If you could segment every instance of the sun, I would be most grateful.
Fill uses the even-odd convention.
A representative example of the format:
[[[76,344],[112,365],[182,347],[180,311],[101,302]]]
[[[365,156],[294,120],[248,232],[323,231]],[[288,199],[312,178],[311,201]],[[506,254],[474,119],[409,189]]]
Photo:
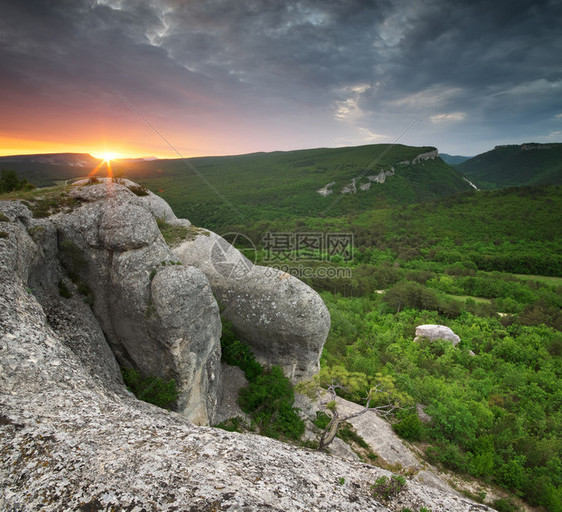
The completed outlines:
[[[117,158],[117,156],[115,153],[109,152],[104,152],[102,155],[103,161],[108,162]]]

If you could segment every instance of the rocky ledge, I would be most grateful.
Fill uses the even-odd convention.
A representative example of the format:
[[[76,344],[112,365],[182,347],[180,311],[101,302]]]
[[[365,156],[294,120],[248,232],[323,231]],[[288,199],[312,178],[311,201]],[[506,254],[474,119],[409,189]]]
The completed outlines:
[[[397,495],[384,502],[371,489],[376,479],[391,473],[366,464],[346,461],[252,435],[237,434],[192,424],[187,417],[204,423],[212,417],[221,383],[218,309],[205,272],[180,262],[161,236],[155,219],[188,229],[189,223],[176,218],[164,202],[152,195],[136,196],[129,183],[106,183],[78,186],[71,193],[76,200],[73,211],[34,220],[26,206],[17,202],[0,202],[0,453],[0,509],[8,511],[205,511],[218,510],[241,511],[382,511],[426,507],[433,511],[491,510],[469,500],[409,481]],[[135,399],[123,386],[117,361],[180,378],[182,396],[180,413],[166,411]]]

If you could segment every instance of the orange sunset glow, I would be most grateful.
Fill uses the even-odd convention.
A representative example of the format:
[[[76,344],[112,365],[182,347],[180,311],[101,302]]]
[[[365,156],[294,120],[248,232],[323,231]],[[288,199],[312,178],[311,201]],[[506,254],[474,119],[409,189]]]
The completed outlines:
[[[431,145],[451,154],[478,154],[493,146],[529,140],[554,143],[562,132],[562,114],[559,52],[554,51],[561,37],[555,13],[533,8],[532,1],[506,9],[514,15],[511,24],[504,24],[502,1],[493,8],[488,25],[480,27],[482,13],[469,3],[457,12],[442,0],[435,0],[435,11],[414,3],[387,2],[379,9],[377,2],[259,2],[225,2],[218,17],[211,4],[200,1],[125,2],[79,1],[47,3],[35,10],[25,2],[5,2],[0,9],[1,40],[15,43],[0,45],[0,155],[73,152],[88,153],[101,158],[108,151],[118,158],[150,156],[172,158],[396,142],[412,145]]]

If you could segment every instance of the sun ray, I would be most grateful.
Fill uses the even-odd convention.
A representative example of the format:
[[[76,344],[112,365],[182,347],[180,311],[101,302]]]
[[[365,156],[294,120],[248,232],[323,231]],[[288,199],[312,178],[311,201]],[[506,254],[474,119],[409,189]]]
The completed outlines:
[[[107,177],[112,178],[114,177],[113,170],[111,165],[111,161],[117,158],[117,154],[110,152],[104,152],[101,156],[101,161],[95,167],[88,175],[89,179],[90,178],[98,174],[98,173],[105,164],[107,170]]]
[[[106,161],[102,160],[88,175],[88,177],[91,177],[97,174],[100,169],[104,163]]]

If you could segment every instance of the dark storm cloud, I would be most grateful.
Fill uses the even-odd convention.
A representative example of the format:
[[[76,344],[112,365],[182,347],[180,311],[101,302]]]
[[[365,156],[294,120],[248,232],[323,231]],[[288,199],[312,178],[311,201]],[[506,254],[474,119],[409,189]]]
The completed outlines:
[[[404,23],[403,38],[399,45],[401,63],[400,70],[392,79],[403,80],[409,76],[409,87],[415,89],[425,87],[434,82],[463,87],[492,87],[507,88],[540,77],[549,77],[555,80],[560,80],[562,40],[560,25],[562,18],[562,4],[551,2],[473,2],[463,5],[441,2],[428,3]]]
[[[485,126],[487,142],[493,132],[496,140],[536,135],[546,137],[561,124],[556,115],[562,112],[562,4],[558,1],[453,2],[444,0],[418,2],[394,0],[354,1],[261,1],[257,0],[161,1],[106,0],[102,1],[20,2],[0,3],[0,68],[3,98],[21,101],[23,96],[73,110],[85,104],[102,112],[124,108],[112,90],[117,88],[149,114],[164,119],[172,115],[178,125],[193,119],[231,120],[237,117],[267,126],[266,117],[288,123],[306,113],[309,130],[317,123],[319,133],[331,138],[324,145],[332,144],[348,130],[352,142],[355,129],[396,137],[416,113],[423,111],[442,91],[449,91],[427,116],[426,133],[446,142],[454,139],[450,126],[454,125],[458,137],[476,143],[478,126]]]

